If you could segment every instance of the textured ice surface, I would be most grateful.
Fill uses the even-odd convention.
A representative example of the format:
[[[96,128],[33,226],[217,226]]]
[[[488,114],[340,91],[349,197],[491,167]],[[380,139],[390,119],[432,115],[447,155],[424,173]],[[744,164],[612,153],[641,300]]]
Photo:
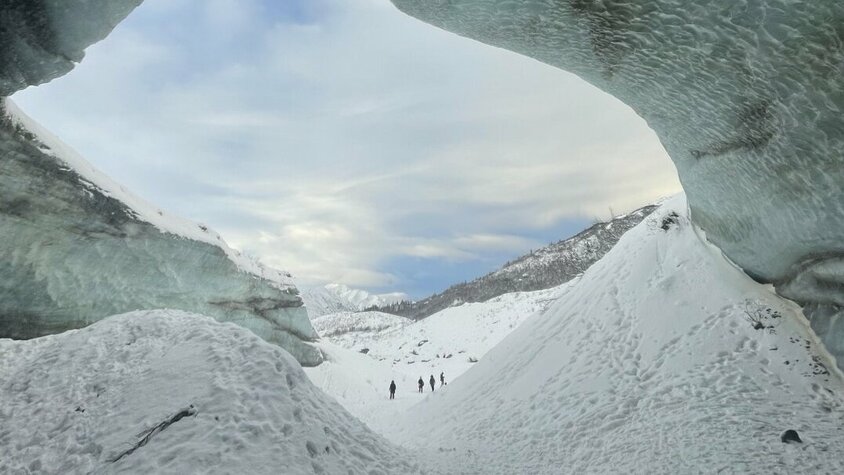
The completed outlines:
[[[28,86],[40,84],[67,73],[83,58],[86,47],[102,39],[143,0],[3,0],[0,4],[0,97],[4,97]]]
[[[728,256],[758,280],[775,283],[782,294],[806,304],[844,305],[844,159],[844,144],[844,1],[795,2],[788,0],[710,0],[698,2],[667,0],[392,0],[402,11],[446,30],[519,53],[572,72],[631,106],[656,132],[677,167],[695,221]]]
[[[231,250],[216,233],[199,224],[172,217],[138,199],[90,167],[85,161],[18,111],[10,101],[6,101],[0,127],[0,233],[0,337],[29,338],[84,326],[110,315],[138,309],[169,308],[197,312],[244,326],[266,340],[284,347],[303,364],[318,364],[322,359],[320,351],[306,343],[317,338],[289,275],[266,269]]]

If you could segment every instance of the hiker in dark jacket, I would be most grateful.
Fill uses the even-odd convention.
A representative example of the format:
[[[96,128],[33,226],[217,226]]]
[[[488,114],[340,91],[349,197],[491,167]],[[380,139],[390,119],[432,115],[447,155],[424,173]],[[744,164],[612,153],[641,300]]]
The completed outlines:
[[[429,382],[431,386],[432,392],[434,391],[435,387],[435,383],[436,381],[433,375],[431,375],[430,378]]]
[[[393,379],[389,387],[390,397],[390,399],[394,399],[396,389],[396,385]]]
[[[424,382],[420,375],[420,377],[418,381],[418,390],[421,394],[423,392],[424,384]]]
[[[446,384],[444,378],[444,372],[441,372],[440,376],[441,386],[442,386]]]

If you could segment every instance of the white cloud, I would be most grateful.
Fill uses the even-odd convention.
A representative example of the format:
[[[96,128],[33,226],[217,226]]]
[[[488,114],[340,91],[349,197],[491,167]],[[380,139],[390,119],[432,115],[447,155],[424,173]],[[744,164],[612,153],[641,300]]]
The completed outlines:
[[[399,255],[451,260],[474,260],[485,253],[537,247],[528,231],[550,227],[568,216],[608,216],[610,207],[620,213],[679,190],[675,171],[651,130],[627,107],[571,75],[531,60],[443,32],[401,14],[385,0],[301,0],[302,17],[272,18],[270,11],[297,3],[251,0],[148,0],[106,41],[93,47],[77,71],[54,83],[19,95],[17,102],[106,172],[154,203],[217,228],[231,243],[310,282],[339,282],[366,287],[404,285],[385,264]]]

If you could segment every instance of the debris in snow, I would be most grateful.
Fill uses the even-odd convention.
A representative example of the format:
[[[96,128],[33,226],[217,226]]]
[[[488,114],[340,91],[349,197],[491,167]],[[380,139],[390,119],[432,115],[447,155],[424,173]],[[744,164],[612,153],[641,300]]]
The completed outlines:
[[[152,438],[152,437],[166,429],[173,424],[188,416],[195,416],[197,411],[192,403],[186,408],[182,409],[172,416],[161,422],[152,428],[139,434],[140,440],[131,446],[132,447],[124,451],[111,460],[113,464],[126,456],[130,455],[138,449],[146,445]]]
[[[802,443],[802,441],[798,434],[796,430],[790,429],[784,432],[781,437],[781,441],[784,443],[789,443],[793,442]]]
[[[660,228],[665,231],[668,231],[671,227],[679,225],[679,216],[676,212],[672,211],[667,215],[663,218]]]

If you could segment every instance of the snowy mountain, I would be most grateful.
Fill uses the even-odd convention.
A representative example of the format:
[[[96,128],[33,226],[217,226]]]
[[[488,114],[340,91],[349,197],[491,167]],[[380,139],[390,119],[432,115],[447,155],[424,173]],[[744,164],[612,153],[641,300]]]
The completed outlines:
[[[519,305],[492,307],[492,301],[475,305],[492,313],[465,325],[449,325],[453,318],[441,318],[442,341],[431,326],[414,328],[434,321],[437,315],[405,327],[391,340],[392,330],[367,336],[357,332],[353,348],[370,347],[367,356],[319,343],[328,357],[326,364],[306,371],[311,379],[375,429],[414,452],[424,454],[429,465],[447,473],[649,473],[749,472],[758,473],[842,473],[844,461],[833,453],[844,441],[839,422],[844,415],[844,378],[796,305],[776,295],[770,286],[755,283],[723,256],[690,221],[683,196],[670,200],[622,238],[614,248],[580,278],[545,294],[546,303],[529,308]],[[485,334],[483,323],[512,320],[515,328],[457,379],[447,371],[449,385],[419,394],[415,387],[415,377],[436,374],[451,361],[420,354],[431,344],[448,343],[451,348],[474,344]],[[804,443],[787,445],[780,440],[786,430],[796,430]],[[407,349],[398,344],[401,333],[420,359],[408,365]],[[392,378],[400,388],[396,401],[386,399],[386,385]],[[447,310],[460,313],[467,305]],[[429,353],[451,350],[442,346]]]
[[[301,296],[311,319],[324,315],[333,313],[362,311],[369,308],[387,306],[407,299],[407,295],[403,293],[371,294],[363,290],[350,288],[341,284],[327,284],[327,285],[302,290]]]
[[[426,298],[417,302],[402,302],[398,304],[378,307],[378,310],[417,319],[425,318],[448,307],[469,302],[482,302],[507,293],[532,291],[552,288],[570,280],[583,272],[608,252],[624,233],[639,223],[657,207],[650,205],[606,222],[597,223],[572,237],[533,251],[506,264],[502,268],[472,281],[455,285],[438,294]]]
[[[82,329],[25,341],[0,340],[0,473],[280,473],[421,473],[413,455],[393,445],[348,414],[339,404],[312,385],[297,362],[286,352],[238,326],[178,311],[143,311],[108,318]]]

